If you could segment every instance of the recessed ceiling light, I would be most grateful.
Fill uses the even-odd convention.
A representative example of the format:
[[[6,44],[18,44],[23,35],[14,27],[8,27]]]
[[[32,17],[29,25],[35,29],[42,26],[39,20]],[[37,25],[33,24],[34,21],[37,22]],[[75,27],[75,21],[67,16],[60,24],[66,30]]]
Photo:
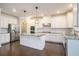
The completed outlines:
[[[74,7],[73,10],[76,11],[77,11],[77,7]]]
[[[16,9],[14,7],[12,11],[15,12],[16,12]]]
[[[61,12],[59,11],[55,12],[58,14]]]
[[[73,7],[73,4],[69,4],[69,7]]]

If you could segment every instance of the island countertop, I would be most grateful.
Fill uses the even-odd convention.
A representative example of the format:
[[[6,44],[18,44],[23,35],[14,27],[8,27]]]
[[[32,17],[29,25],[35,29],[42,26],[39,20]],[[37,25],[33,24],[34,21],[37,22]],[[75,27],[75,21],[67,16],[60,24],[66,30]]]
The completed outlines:
[[[20,34],[20,36],[33,36],[40,37],[45,35],[45,33],[41,34]]]

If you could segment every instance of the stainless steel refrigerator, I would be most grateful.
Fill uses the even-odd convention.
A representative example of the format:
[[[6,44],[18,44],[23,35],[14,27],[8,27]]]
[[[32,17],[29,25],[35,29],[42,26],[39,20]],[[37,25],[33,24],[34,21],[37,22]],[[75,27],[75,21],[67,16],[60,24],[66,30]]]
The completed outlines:
[[[18,40],[19,40],[17,32],[18,33],[16,30],[16,28],[17,28],[15,24],[8,24],[8,33],[10,33],[10,42],[12,42]]]

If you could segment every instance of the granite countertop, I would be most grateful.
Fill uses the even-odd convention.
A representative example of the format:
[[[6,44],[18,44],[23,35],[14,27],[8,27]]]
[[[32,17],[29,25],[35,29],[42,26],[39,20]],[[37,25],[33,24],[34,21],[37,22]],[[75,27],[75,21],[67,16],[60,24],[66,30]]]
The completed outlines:
[[[43,36],[42,34],[38,35],[39,34],[21,34],[21,36],[34,36],[38,37]]]
[[[0,33],[1,34],[10,34],[8,33]]]
[[[75,32],[75,33],[79,38],[79,32]]]
[[[79,38],[79,36],[74,34],[70,35],[66,35],[65,38],[67,39],[69,39],[76,40],[74,39],[78,40]]]

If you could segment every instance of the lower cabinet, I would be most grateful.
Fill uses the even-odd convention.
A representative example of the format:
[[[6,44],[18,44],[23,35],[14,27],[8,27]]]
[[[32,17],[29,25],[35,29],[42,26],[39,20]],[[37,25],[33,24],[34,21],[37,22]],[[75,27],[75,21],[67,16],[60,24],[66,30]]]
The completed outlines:
[[[10,34],[9,33],[7,34],[0,34],[0,44],[2,44],[10,42]]]
[[[45,35],[44,36],[46,41],[55,42],[60,43],[64,43],[65,41],[65,39],[63,35],[61,34],[54,34],[50,33]]]
[[[79,40],[73,39],[67,39],[66,44],[66,55],[69,56],[79,56]]]

